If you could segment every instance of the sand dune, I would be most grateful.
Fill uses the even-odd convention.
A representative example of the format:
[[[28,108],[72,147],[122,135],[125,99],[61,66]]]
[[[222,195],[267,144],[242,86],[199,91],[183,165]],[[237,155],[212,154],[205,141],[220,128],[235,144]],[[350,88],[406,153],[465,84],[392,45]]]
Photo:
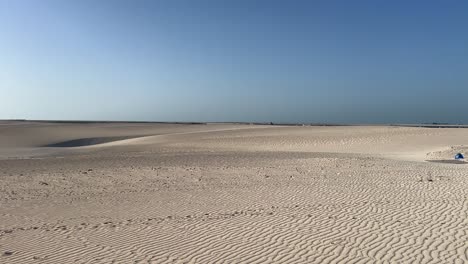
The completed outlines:
[[[118,141],[135,138],[141,137],[143,136],[115,136],[113,137],[102,137],[86,138],[82,138],[64,141],[45,145],[41,147],[79,147],[96,145],[101,144]]]
[[[58,124],[14,122],[0,125],[0,263],[464,263],[468,262],[468,190],[468,163],[453,164],[453,154],[468,150],[468,129],[369,126],[351,127],[285,127],[218,124],[201,125],[139,124]]]

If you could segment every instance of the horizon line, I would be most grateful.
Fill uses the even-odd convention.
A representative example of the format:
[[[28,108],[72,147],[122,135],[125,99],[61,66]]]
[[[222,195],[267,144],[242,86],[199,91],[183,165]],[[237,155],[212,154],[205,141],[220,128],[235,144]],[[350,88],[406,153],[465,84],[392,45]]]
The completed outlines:
[[[152,121],[132,120],[134,121],[126,120],[73,120],[75,119],[67,120],[45,119],[0,119],[0,122],[28,122],[51,123],[87,124],[107,123],[112,123],[155,124],[175,124],[196,125],[219,124],[232,124],[255,125],[289,126],[391,126],[414,127],[441,128],[468,128],[468,124],[460,124],[433,122],[421,123],[345,123],[303,122],[305,123],[297,122],[259,122],[237,121],[209,121],[205,122],[189,121]]]

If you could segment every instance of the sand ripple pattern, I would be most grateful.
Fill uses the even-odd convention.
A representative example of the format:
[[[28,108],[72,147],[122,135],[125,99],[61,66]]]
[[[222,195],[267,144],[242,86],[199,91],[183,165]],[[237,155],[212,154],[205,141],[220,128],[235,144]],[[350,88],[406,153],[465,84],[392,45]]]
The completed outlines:
[[[110,148],[61,158],[51,157],[40,160],[0,160],[0,263],[468,263],[468,165],[407,161],[383,158],[357,152],[304,152],[305,147],[298,150],[226,150],[237,137],[246,137],[259,146],[267,133],[276,134],[279,130],[267,132],[237,131],[206,133],[202,135],[189,134],[197,139],[192,148],[181,150],[182,143],[173,138],[168,145],[148,145]],[[427,133],[432,137],[442,132],[405,128],[397,131],[397,136]],[[359,143],[369,132],[361,131],[343,140]],[[209,144],[229,138],[217,151]],[[374,139],[391,132],[389,128],[378,130]],[[312,147],[299,137],[298,145]],[[204,140],[210,143],[203,147],[194,147]],[[280,145],[295,139],[286,137]]]

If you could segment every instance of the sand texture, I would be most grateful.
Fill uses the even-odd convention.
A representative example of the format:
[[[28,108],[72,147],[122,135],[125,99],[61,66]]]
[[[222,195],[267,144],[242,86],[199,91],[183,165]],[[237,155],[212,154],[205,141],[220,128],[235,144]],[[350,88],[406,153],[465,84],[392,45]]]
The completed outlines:
[[[222,124],[163,124],[10,122],[4,121],[0,123],[0,263],[421,263],[468,263],[468,165],[464,162],[453,163],[453,156],[458,152],[468,152],[468,128],[434,128],[379,126],[301,127]]]

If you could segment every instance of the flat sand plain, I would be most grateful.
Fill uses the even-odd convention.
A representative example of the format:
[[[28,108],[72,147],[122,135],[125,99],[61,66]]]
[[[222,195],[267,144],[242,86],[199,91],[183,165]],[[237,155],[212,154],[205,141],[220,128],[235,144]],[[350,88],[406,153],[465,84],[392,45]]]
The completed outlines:
[[[468,128],[428,128],[381,126],[301,127],[219,124],[200,125],[100,123],[80,124],[0,121],[0,263],[468,263],[468,163],[453,163],[453,154],[468,150]]]

